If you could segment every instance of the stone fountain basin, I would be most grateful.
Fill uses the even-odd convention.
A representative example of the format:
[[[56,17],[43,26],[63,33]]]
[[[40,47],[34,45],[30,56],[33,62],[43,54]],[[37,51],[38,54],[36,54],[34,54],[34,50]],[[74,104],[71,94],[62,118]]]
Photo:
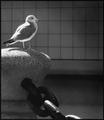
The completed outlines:
[[[15,100],[26,99],[27,95],[26,91],[21,87],[21,83],[24,78],[28,77],[32,79],[34,84],[38,86],[40,86],[44,77],[48,74],[50,67],[51,60],[49,56],[46,54],[42,52],[39,52],[33,49],[28,49],[24,50],[19,48],[4,48],[2,49],[1,50],[1,96],[2,100],[8,99],[9,101],[10,99]]]

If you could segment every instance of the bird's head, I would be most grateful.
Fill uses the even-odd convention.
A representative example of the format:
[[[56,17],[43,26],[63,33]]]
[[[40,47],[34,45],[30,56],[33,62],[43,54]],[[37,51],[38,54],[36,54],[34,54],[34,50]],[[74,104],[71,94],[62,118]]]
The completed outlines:
[[[26,22],[37,22],[39,20],[33,15],[28,15],[26,18]]]

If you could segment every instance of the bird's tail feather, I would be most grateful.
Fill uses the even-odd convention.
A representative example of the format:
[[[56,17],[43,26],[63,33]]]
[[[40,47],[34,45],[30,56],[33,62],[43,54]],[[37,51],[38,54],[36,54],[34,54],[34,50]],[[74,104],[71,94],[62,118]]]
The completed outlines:
[[[12,39],[10,39],[2,43],[5,45],[8,46],[14,43],[15,41]]]
[[[2,43],[5,44],[9,44],[15,41],[12,39],[9,40]]]

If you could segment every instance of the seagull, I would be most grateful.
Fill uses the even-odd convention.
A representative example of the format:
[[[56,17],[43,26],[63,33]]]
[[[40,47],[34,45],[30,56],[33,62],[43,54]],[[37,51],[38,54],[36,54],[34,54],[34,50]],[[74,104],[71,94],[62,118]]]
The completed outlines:
[[[21,24],[23,25],[18,26],[18,27],[15,32],[9,40],[2,43],[5,44],[7,46],[14,44],[18,42],[22,42],[23,44],[23,48],[25,48],[24,42],[29,41],[34,37],[38,29],[38,27],[37,23],[38,19],[33,15],[28,15],[25,20],[25,23]],[[30,44],[29,47],[30,49]]]

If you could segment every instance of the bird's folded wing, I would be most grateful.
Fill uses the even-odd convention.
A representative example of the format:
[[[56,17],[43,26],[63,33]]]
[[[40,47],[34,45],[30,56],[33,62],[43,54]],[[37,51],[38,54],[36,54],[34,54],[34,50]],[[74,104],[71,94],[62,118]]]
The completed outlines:
[[[18,35],[22,33],[20,32],[31,24],[28,23],[23,23],[25,24],[20,25],[16,30],[15,32],[10,39],[14,39],[15,40]]]

